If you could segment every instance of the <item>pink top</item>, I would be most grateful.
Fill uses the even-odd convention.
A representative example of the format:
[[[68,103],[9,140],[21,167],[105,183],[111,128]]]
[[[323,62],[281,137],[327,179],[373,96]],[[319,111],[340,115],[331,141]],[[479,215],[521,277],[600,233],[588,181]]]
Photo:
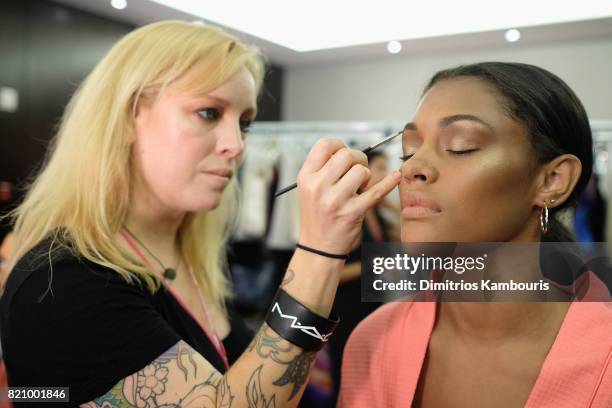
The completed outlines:
[[[393,302],[383,306],[359,324],[350,337],[344,352],[339,407],[348,408],[377,408],[410,407],[413,400],[435,319],[436,307],[435,302]],[[525,406],[529,408],[574,408],[579,407],[612,408],[612,302],[573,302],[570,306],[557,336],[546,358]]]

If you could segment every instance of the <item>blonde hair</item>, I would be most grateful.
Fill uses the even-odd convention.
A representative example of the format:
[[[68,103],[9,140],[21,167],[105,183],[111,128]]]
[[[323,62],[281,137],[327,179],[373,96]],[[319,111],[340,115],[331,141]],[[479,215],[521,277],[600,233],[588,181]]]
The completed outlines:
[[[144,26],[130,33],[115,44],[78,88],[66,108],[42,169],[30,186],[22,204],[11,213],[15,222],[14,248],[9,269],[26,253],[45,238],[51,237],[50,260],[54,248],[68,248],[90,261],[115,270],[131,283],[140,277],[152,293],[159,289],[160,280],[133,255],[123,250],[115,241],[116,234],[121,228],[127,216],[131,187],[135,175],[131,165],[131,143],[135,130],[134,121],[136,109],[146,96],[168,87],[199,95],[212,91],[245,66],[253,76],[259,92],[264,72],[264,58],[257,49],[246,45],[219,28],[177,21],[163,21]],[[225,312],[225,300],[231,293],[228,277],[225,247],[233,226],[238,205],[237,184],[233,180],[224,192],[219,206],[213,211],[187,214],[178,232],[183,255],[193,268],[206,297]]]

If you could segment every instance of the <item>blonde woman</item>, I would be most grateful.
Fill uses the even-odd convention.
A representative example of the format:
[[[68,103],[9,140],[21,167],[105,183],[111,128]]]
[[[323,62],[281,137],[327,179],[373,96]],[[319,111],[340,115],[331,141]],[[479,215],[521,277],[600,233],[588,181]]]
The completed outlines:
[[[329,316],[345,254],[357,238],[365,212],[399,183],[399,174],[390,175],[361,195],[355,192],[369,180],[366,157],[334,140],[321,140],[312,149],[298,177],[302,226],[299,244],[269,318],[244,352],[246,333],[225,303],[231,292],[225,272],[225,245],[236,210],[235,172],[244,148],[243,136],[256,114],[256,97],[262,81],[263,67],[259,52],[216,28],[171,21],[141,27],[118,42],[84,81],[68,105],[46,163],[15,215],[15,251],[2,305],[2,338],[10,386],[69,386],[70,405],[140,407],[165,406],[296,407],[307,379],[313,357],[330,335],[337,320]]]

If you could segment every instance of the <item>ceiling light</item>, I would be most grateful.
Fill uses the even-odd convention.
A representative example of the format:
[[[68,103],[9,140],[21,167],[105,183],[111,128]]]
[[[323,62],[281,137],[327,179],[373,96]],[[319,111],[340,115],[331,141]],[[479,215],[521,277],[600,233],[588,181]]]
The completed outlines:
[[[242,32],[296,51],[309,51],[368,44],[384,44],[391,40],[406,40],[481,32],[495,32],[502,33],[509,27],[520,28],[612,17],[612,1],[593,0],[567,1],[556,2],[553,7],[549,1],[517,0],[506,2],[495,2],[495,8],[490,0],[437,1],[421,2],[416,6],[400,11],[388,12],[397,9],[397,0],[377,0],[374,8],[370,2],[357,2],[353,0],[312,0],[300,2],[275,0],[246,1],[242,0],[205,1],[183,0],[148,0],[187,13],[194,17],[189,20],[201,18],[208,22]]]
[[[127,1],[125,0],[111,0],[111,6],[116,9],[121,10],[126,8],[127,6]]]
[[[509,29],[511,30],[507,30],[505,34],[505,39],[509,42],[515,42],[519,40],[521,36],[519,30],[515,29]]]
[[[396,54],[400,52],[402,48],[402,46],[400,42],[395,40],[388,42],[387,47],[388,52],[392,54]]]

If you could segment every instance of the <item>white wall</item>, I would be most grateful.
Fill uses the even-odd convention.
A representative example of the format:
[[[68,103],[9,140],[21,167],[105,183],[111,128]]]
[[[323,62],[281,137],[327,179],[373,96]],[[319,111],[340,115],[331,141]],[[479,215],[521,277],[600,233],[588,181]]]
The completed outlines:
[[[411,56],[392,55],[380,60],[305,67],[288,68],[285,74],[283,101],[283,120],[331,120],[335,121],[352,120],[366,121],[377,120],[408,120],[413,112],[421,92],[428,79],[438,70],[461,64],[489,60],[523,62],[540,66],[553,72],[565,80],[581,99],[591,119],[612,119],[612,36],[572,42],[559,42],[524,45],[518,43],[508,44],[502,48],[455,52],[433,53]]]

